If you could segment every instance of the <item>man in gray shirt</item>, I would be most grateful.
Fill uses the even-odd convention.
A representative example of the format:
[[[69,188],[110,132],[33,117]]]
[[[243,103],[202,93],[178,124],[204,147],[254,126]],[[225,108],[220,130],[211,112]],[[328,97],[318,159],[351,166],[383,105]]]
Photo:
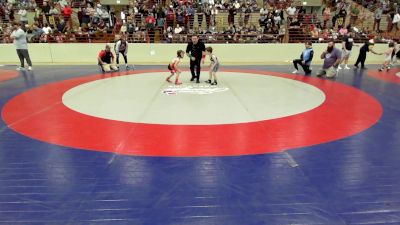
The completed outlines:
[[[319,77],[325,75],[326,75],[327,78],[331,78],[336,76],[337,72],[337,68],[341,60],[341,51],[333,46],[336,44],[332,41],[330,41],[329,40],[327,49],[321,54],[321,59],[324,59],[323,67],[322,68],[317,75]]]
[[[21,25],[19,23],[15,22],[13,24],[13,31],[10,36],[13,40],[16,47],[16,50],[21,63],[21,66],[16,69],[19,70],[23,70],[24,68],[24,60],[26,59],[27,62],[29,66],[28,69],[29,71],[32,70],[32,63],[30,59],[28,50],[26,33],[21,29]]]

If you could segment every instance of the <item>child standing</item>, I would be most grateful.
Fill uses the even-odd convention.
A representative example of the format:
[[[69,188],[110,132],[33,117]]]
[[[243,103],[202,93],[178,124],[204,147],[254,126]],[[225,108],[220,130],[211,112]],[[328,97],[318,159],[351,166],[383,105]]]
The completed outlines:
[[[390,42],[388,47],[390,48],[383,54],[385,54],[385,58],[384,62],[382,66],[383,67],[379,69],[379,71],[383,71],[386,68],[388,70],[390,69],[390,65],[395,54],[395,44],[394,42]]]
[[[176,74],[175,84],[178,85],[182,84],[179,80],[179,76],[181,72],[181,71],[178,66],[181,61],[182,58],[184,57],[185,53],[183,50],[178,50],[177,53],[177,57],[173,59],[171,63],[169,65],[168,63],[168,68],[171,73],[171,75],[167,77],[166,81],[168,82],[172,82],[171,81],[170,79]]]
[[[119,68],[119,56],[121,53],[124,59],[125,63],[125,65],[126,69],[128,70],[129,68],[127,60],[128,48],[128,43],[126,40],[125,36],[121,36],[121,38],[115,43],[114,48],[116,55],[116,61]]]
[[[212,85],[217,85],[217,80],[216,73],[218,70],[220,65],[217,57],[213,54],[212,55],[213,50],[212,47],[207,47],[206,50],[206,54],[210,56],[210,62],[211,60],[209,75],[209,80],[205,82],[208,83]],[[212,79],[213,77],[214,81],[212,83]]]

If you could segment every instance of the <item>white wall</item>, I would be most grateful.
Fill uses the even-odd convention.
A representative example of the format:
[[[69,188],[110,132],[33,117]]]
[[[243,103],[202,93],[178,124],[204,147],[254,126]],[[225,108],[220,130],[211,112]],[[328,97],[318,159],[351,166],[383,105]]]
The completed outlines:
[[[218,57],[221,63],[225,65],[256,65],[291,64],[291,60],[299,57],[304,48],[304,44],[212,44],[215,53]],[[42,44],[29,44],[29,53],[34,64],[96,64],[99,51],[104,48],[105,44],[79,43],[51,44],[44,43]],[[143,64],[166,64],[176,57],[176,51],[181,49],[186,50],[186,44],[130,44],[128,56],[129,62],[136,65]],[[18,64],[19,61],[13,44],[0,44],[0,64]],[[315,54],[313,64],[321,64],[320,54],[326,48],[327,44],[313,44]],[[379,55],[368,53],[366,63],[382,63],[384,57]],[[350,64],[354,63],[358,55],[359,48],[363,45],[359,43],[359,47],[354,47],[352,55],[350,59]],[[384,52],[387,48],[387,44],[377,44],[374,49],[379,52]],[[188,64],[188,58],[185,58],[184,64]],[[342,44],[335,44],[340,48]]]

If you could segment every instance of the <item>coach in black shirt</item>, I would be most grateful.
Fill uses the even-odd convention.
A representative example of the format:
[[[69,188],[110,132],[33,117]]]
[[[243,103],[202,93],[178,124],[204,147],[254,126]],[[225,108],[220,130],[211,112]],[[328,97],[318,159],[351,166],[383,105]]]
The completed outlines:
[[[196,78],[196,83],[199,83],[201,66],[199,64],[204,63],[205,53],[205,46],[199,39],[197,35],[193,35],[191,39],[192,39],[192,42],[188,43],[187,47],[186,52],[190,59],[190,68],[192,76],[191,81],[194,81]],[[196,68],[196,75],[195,72],[195,66]]]

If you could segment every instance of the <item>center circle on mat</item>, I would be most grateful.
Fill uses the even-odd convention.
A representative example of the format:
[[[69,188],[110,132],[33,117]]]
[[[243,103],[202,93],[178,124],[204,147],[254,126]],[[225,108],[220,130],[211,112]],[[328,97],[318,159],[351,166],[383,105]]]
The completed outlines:
[[[153,124],[184,125],[231,124],[250,122],[280,118],[302,113],[313,109],[324,103],[325,95],[320,89],[306,83],[275,76],[264,76],[234,72],[222,72],[218,73],[219,82],[218,86],[212,86],[205,83],[200,84],[190,83],[184,73],[182,79],[185,83],[179,86],[165,82],[166,73],[157,72],[124,76],[120,76],[98,80],[79,85],[65,92],[62,98],[64,105],[77,112],[88,115],[105,119],[129,122],[135,122]],[[165,90],[178,90],[177,94],[171,95],[165,94]],[[202,91],[198,92],[188,92],[184,90],[209,90],[206,94]]]

